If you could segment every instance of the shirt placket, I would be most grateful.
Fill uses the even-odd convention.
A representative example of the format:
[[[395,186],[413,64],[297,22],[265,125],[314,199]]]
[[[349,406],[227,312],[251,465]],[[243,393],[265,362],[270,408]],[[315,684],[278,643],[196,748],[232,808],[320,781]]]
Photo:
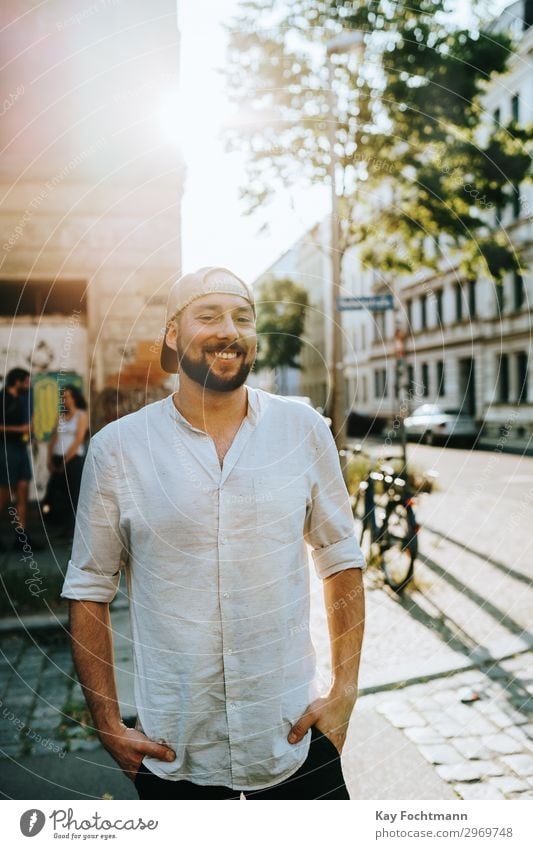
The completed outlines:
[[[220,630],[222,641],[222,667],[223,671],[231,782],[234,787],[239,780],[238,771],[234,766],[242,762],[239,752],[243,737],[243,730],[241,718],[242,692],[240,682],[244,674],[239,657],[239,635],[235,621],[234,590],[231,577],[232,571],[232,543],[231,524],[235,514],[234,507],[225,485],[254,429],[254,422],[247,417],[243,422],[225,458],[221,469],[214,442],[210,436],[186,423],[190,431],[196,433],[203,445],[198,457],[207,471],[217,482],[218,516],[217,553],[218,597],[220,616]]]
[[[232,549],[232,524],[235,520],[235,505],[232,500],[226,483],[253,431],[253,426],[249,420],[245,419],[226,456],[222,467],[218,494],[219,498],[218,549],[219,601],[223,649],[224,682],[226,702],[226,711],[230,757],[230,769],[234,788],[244,776],[239,777],[237,764],[242,763],[240,748],[243,744],[244,729],[242,723],[242,681],[247,672],[242,668],[241,642],[242,636],[238,631],[232,577],[234,573],[234,559]]]

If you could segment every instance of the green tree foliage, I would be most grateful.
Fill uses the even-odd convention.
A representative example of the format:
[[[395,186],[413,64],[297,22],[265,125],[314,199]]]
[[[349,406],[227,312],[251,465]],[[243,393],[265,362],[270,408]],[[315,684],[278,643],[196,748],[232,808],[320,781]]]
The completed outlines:
[[[255,367],[257,371],[266,368],[272,369],[286,367],[301,368],[298,359],[303,342],[301,337],[304,329],[308,298],[307,291],[288,278],[274,280],[268,279],[261,284],[257,300],[258,310],[257,320],[258,354]]]
[[[482,96],[491,80],[506,70],[514,48],[510,37],[477,24],[466,30],[453,25],[443,0],[420,0],[406,4],[384,0],[253,0],[242,4],[240,16],[230,24],[228,83],[239,108],[240,124],[228,132],[228,146],[246,151],[250,178],[242,193],[250,213],[282,187],[296,183],[323,184],[330,181],[330,146],[327,123],[333,119],[325,45],[341,33],[358,32],[363,42],[360,53],[336,53],[332,57],[335,116],[335,152],[341,252],[352,244],[360,243],[363,261],[398,274],[441,267],[444,260],[461,266],[466,274],[489,273],[495,280],[520,267],[520,258],[501,227],[497,212],[514,200],[519,184],[530,177],[532,127],[521,127],[512,121],[501,127],[483,113]]]

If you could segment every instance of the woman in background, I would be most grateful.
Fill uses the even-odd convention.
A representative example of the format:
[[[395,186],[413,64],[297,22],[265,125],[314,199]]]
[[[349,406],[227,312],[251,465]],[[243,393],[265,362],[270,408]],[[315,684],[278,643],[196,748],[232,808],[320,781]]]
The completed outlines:
[[[89,424],[87,410],[87,403],[81,391],[75,385],[70,384],[65,386],[60,395],[61,402],[60,407],[61,411],[57,425],[48,444],[48,469],[51,475],[45,500],[52,503],[56,512],[62,512],[61,505],[64,511],[64,526],[60,535],[71,538],[74,530],[76,510],[78,501],[85,453],[85,442]]]

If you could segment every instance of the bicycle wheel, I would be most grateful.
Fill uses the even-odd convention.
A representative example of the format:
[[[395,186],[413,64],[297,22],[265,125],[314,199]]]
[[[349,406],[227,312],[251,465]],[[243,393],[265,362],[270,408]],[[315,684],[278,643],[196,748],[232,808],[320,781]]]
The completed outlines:
[[[398,592],[404,589],[411,580],[414,573],[414,563],[418,552],[417,527],[415,516],[411,506],[399,502],[392,505],[386,516],[386,527],[383,534],[381,543],[382,553],[382,566],[387,584],[394,590]]]

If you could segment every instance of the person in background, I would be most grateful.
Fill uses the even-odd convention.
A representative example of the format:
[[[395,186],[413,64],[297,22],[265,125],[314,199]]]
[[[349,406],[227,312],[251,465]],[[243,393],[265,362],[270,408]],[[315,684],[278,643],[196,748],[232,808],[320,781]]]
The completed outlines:
[[[51,475],[48,491],[53,493],[53,497],[65,505],[65,524],[60,535],[71,539],[74,530],[76,509],[78,501],[85,454],[85,442],[89,425],[86,400],[80,390],[72,384],[67,384],[61,392],[60,413],[58,423],[48,444],[48,470]]]
[[[15,500],[15,517],[17,526],[26,529],[29,485],[32,478],[32,471],[28,451],[28,445],[31,436],[32,424],[30,378],[29,372],[22,368],[14,368],[7,373],[4,388],[0,393],[0,516],[9,502]],[[13,541],[14,548],[18,545],[20,536],[15,535]],[[29,542],[26,534],[25,542]],[[0,547],[4,547],[0,540]]]

